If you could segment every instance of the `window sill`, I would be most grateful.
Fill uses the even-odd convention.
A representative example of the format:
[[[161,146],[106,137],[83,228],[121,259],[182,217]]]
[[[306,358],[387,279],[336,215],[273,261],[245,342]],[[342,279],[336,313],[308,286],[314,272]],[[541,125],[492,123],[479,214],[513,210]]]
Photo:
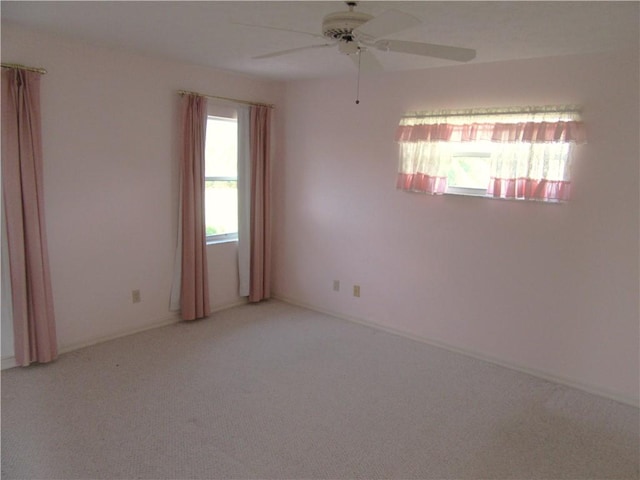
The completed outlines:
[[[511,202],[523,202],[527,203],[530,202],[537,203],[555,205],[562,205],[568,202],[559,200],[543,200],[532,198],[510,198],[494,197],[490,195],[478,193],[449,192],[448,192],[445,192],[443,196],[465,197],[479,198],[491,200],[497,200]]]
[[[206,245],[213,245],[229,243],[237,243],[239,239],[235,238],[227,238],[223,239],[218,239],[208,240],[206,241]]]

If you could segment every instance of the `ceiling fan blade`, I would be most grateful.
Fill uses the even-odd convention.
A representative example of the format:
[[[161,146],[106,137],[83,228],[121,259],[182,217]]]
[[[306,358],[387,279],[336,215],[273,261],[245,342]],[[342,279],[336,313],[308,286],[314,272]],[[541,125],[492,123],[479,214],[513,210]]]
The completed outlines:
[[[262,55],[252,57],[252,59],[262,59],[280,56],[300,51],[330,47],[332,47],[336,44],[330,43],[326,44],[314,45],[294,48]]]
[[[249,24],[235,22],[232,24],[243,26],[255,28],[269,29],[272,30],[288,32],[292,33],[303,34],[305,35],[323,39],[326,38],[321,35],[309,32],[295,30],[269,26]]]
[[[420,20],[413,16],[396,10],[388,10],[354,29],[354,33],[360,38],[367,40],[374,39],[395,33],[421,24]]]
[[[353,54],[349,55],[349,56],[357,68],[359,65],[362,72],[374,72],[383,71],[384,69],[382,65],[373,53],[365,49],[361,49],[358,54]]]
[[[426,43],[414,42],[398,40],[379,40],[373,44],[378,50],[405,53],[443,59],[464,62],[472,60],[476,55],[476,51],[472,49],[450,46]]]

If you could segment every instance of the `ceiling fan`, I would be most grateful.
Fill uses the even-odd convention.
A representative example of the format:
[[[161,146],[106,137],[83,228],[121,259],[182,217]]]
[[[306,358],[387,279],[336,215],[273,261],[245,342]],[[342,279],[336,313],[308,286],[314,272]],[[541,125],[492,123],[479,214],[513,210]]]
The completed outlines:
[[[341,11],[328,14],[323,18],[322,27],[322,35],[306,32],[297,32],[330,41],[322,44],[309,45],[261,55],[252,58],[257,59],[269,58],[307,50],[333,47],[337,45],[340,53],[348,55],[356,65],[364,70],[381,70],[382,66],[377,59],[371,52],[372,49],[387,52],[396,52],[463,62],[472,60],[477,55],[474,49],[443,45],[381,38],[383,37],[419,25],[421,21],[411,15],[395,10],[386,11],[376,17],[363,12],[353,11],[358,2],[352,1],[347,1],[348,11]],[[292,30],[269,27],[261,27],[273,29],[296,32]]]

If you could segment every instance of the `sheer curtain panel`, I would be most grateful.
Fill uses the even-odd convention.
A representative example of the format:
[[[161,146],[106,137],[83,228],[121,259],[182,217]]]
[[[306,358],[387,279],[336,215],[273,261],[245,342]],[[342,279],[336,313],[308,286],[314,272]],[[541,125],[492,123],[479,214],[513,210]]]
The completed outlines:
[[[7,236],[16,364],[26,366],[33,362],[48,362],[57,358],[57,343],[46,234],[43,194],[43,154],[41,137],[40,74],[20,69],[2,69],[2,184]]]
[[[239,296],[246,297],[250,296],[251,274],[251,180],[250,107],[243,105],[237,108],[238,120],[238,236],[238,248]]]
[[[181,100],[182,126],[181,179],[180,241],[182,246],[181,263],[180,309],[183,320],[192,320],[210,315],[210,308],[206,246],[206,234],[204,208],[204,160],[207,112],[205,97],[186,94]]]
[[[483,109],[427,112],[404,116],[396,132],[396,140],[399,144],[400,156],[397,180],[397,188],[408,191],[436,194],[446,193],[447,180],[452,154],[460,145],[476,142],[489,142],[492,146],[490,179],[487,186],[487,195],[491,197],[559,201],[568,200],[570,186],[569,171],[572,145],[585,142],[584,126],[576,106],[548,106],[544,107],[518,107],[503,109]]]

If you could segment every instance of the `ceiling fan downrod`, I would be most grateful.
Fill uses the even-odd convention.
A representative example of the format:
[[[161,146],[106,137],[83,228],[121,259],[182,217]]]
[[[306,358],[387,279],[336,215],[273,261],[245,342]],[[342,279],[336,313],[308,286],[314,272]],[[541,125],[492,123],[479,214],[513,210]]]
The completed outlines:
[[[356,98],[355,102],[357,106],[360,103],[359,98],[359,88],[360,82],[361,62],[361,51],[362,51],[360,47],[359,46],[357,51],[358,59],[358,64],[357,79]]]

